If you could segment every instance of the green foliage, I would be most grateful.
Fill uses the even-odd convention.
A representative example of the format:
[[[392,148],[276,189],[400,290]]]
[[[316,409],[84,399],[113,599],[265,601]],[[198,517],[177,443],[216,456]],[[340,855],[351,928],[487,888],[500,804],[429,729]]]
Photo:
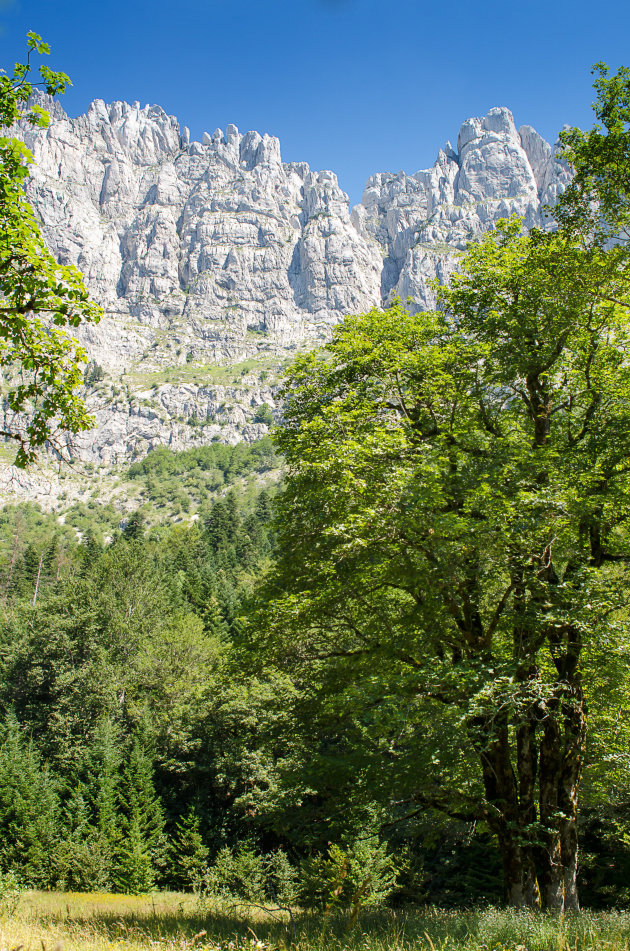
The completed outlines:
[[[0,632],[0,710],[15,709],[22,734],[33,738],[32,755],[54,775],[57,792],[50,820],[59,836],[48,844],[49,864],[38,880],[50,887],[147,889],[149,883],[195,887],[211,853],[243,834],[259,835],[259,797],[273,798],[281,721],[287,723],[288,708],[271,710],[271,701],[286,702],[282,677],[259,683],[238,671],[229,635],[238,633],[238,616],[258,574],[266,568],[272,546],[271,497],[265,490],[248,498],[231,494],[221,501],[214,519],[211,501],[205,509],[209,524],[141,526],[141,511],[137,530],[114,534],[114,540],[102,547],[90,532],[87,511],[80,543],[74,530],[32,506],[7,508],[0,519],[0,589],[5,601]],[[128,770],[134,740],[141,736],[153,762],[151,789],[133,799]],[[147,828],[146,806],[158,801],[162,827],[169,832],[168,862],[165,836],[154,844]],[[55,531],[64,553],[48,557]],[[12,852],[6,862],[19,871],[17,853]],[[33,604],[36,575],[41,567],[39,595]],[[66,523],[77,522],[77,509],[66,514]],[[227,512],[227,530],[220,530]]]
[[[118,731],[111,720],[103,719],[96,724],[89,748],[83,751],[83,760],[69,790],[64,807],[64,836],[57,850],[56,865],[60,883],[66,888],[78,891],[113,888],[116,850],[122,834],[122,821],[119,792],[121,781],[122,756]]]
[[[253,421],[256,423],[262,423],[270,427],[274,424],[273,415],[271,408],[267,403],[263,403],[257,410],[254,416]]]
[[[164,819],[160,801],[154,789],[152,759],[137,736],[133,742],[128,761],[124,769],[119,793],[122,816],[120,837],[117,843],[116,885],[122,892],[140,893],[148,891],[153,887],[164,855]]]
[[[553,212],[554,216],[564,228],[610,248],[609,240],[621,240],[616,252],[622,252],[627,244],[630,225],[630,68],[621,66],[611,77],[606,64],[598,63],[593,68],[597,98],[593,106],[597,122],[593,128],[585,132],[577,128],[564,129],[559,135],[564,147],[563,154],[573,168],[575,175]]]
[[[305,907],[338,908],[349,908],[378,904],[384,902],[394,889],[397,873],[395,860],[388,855],[385,843],[379,843],[375,837],[365,837],[343,846],[333,843],[324,854],[316,854],[303,860],[300,867],[300,898]]]
[[[85,360],[85,351],[65,329],[86,321],[97,322],[102,312],[90,299],[77,268],[58,265],[46,247],[35,215],[25,196],[24,187],[32,154],[18,139],[4,136],[0,141],[0,361],[7,370],[3,385],[3,395],[11,415],[2,435],[18,442],[16,465],[25,466],[46,442],[51,442],[62,452],[63,446],[56,435],[60,431],[75,433],[89,428],[92,422],[77,391],[83,381],[79,364]],[[35,85],[29,81],[31,53],[48,54],[49,48],[35,33],[28,33],[28,63],[15,65],[12,75],[0,75],[0,128],[8,129],[17,121],[43,127],[47,125],[49,115],[37,104],[29,109],[26,103]],[[41,81],[46,92],[53,96],[64,91],[70,80],[66,75],[40,65]]]
[[[54,855],[59,836],[59,805],[57,785],[49,770],[42,762],[32,743],[23,737],[18,723],[14,715],[8,715],[2,727],[2,742],[0,746],[0,870],[5,873],[12,872],[19,874],[20,882],[31,887],[45,887],[54,881]]]
[[[167,872],[170,885],[177,890],[190,890],[199,892],[208,863],[209,851],[200,833],[200,826],[199,817],[192,805],[187,814],[176,823],[175,830],[170,842],[167,860]]]
[[[112,851],[106,837],[100,833],[94,821],[94,805],[89,799],[90,790],[79,782],[76,787],[70,791],[63,812],[63,823],[64,835],[57,848],[55,859],[55,868],[60,886],[66,890],[79,891],[104,890],[108,888],[111,882]]]
[[[96,361],[89,361],[84,372],[83,378],[85,386],[93,386],[105,378],[105,373],[102,367]]]
[[[128,471],[129,478],[134,479],[143,476],[154,476],[162,478],[172,476],[188,475],[198,469],[204,472],[220,471],[226,483],[232,482],[240,475],[253,471],[261,472],[277,467],[279,462],[271,440],[267,436],[250,445],[239,443],[234,446],[229,446],[218,442],[207,446],[176,452],[163,447],[152,450],[140,461],[132,464]]]
[[[212,446],[176,453],[161,447],[128,468],[139,507],[124,523],[114,505],[76,504],[64,513],[65,524],[31,506],[7,507],[0,515],[0,712],[5,719],[0,757],[0,874],[37,886],[141,892],[162,886],[201,891],[208,899],[323,908],[330,930],[354,925],[362,906],[413,900],[452,905],[499,900],[501,863],[509,902],[575,909],[576,801],[583,797],[581,887],[588,902],[609,906],[628,900],[630,780],[623,712],[630,707],[628,617],[630,394],[627,257],[628,74],[600,72],[596,109],[604,130],[564,133],[565,146],[578,174],[557,208],[560,231],[523,234],[519,221],[506,221],[463,255],[461,272],[438,292],[440,312],[411,315],[399,303],[346,319],[325,349],[301,356],[289,372],[285,422],[276,439],[288,463],[288,479],[279,506],[271,482],[282,461],[269,438],[251,446]],[[458,918],[493,947],[513,947],[516,919],[493,913]],[[547,948],[551,931],[524,914],[518,943]],[[453,932],[452,919],[442,912],[420,922],[440,947]],[[84,382],[98,384],[100,367],[89,365]],[[269,407],[260,407],[260,421],[271,423]],[[493,835],[501,855],[489,853]]]
[[[217,443],[176,453],[163,446],[148,453],[143,459],[132,464],[127,471],[127,477],[139,485],[142,496],[161,513],[165,510],[173,512],[199,512],[202,517],[206,516],[212,500],[228,486],[240,485],[239,492],[246,493],[248,481],[253,482],[252,476],[270,474],[279,469],[281,462],[269,437],[265,437],[250,445],[239,443],[235,447]]]
[[[618,642],[618,626],[625,604],[629,486],[626,466],[629,404],[627,289],[613,257],[558,233],[520,233],[520,223],[511,220],[470,248],[450,286],[439,291],[441,313],[409,315],[399,304],[347,319],[324,350],[299,357],[289,374],[284,425],[276,437],[290,470],[281,504],[280,565],[269,591],[284,591],[266,611],[268,628],[256,645],[274,644],[281,665],[292,665],[325,709],[350,717],[366,751],[393,757],[383,792],[490,823],[501,844],[506,868],[531,866],[529,882],[538,874],[550,903],[559,856],[533,870],[542,843],[550,850],[565,848],[575,835],[575,798],[585,750],[584,678],[601,672],[580,650]],[[536,902],[537,888],[520,883],[510,900]],[[392,714],[393,696],[406,715]],[[453,741],[464,730],[465,743]],[[392,789],[393,770],[400,785]]]
[[[265,899],[265,877],[264,858],[246,845],[241,845],[235,850],[225,846],[217,853],[214,863],[207,871],[204,881],[204,889],[209,895],[238,898],[248,901],[261,901]]]
[[[204,881],[204,888],[210,896],[216,896],[240,899],[244,901],[291,904],[297,895],[297,873],[284,853],[280,851],[272,852],[265,855],[261,854],[245,844],[241,844],[235,849],[224,847],[218,853],[212,866],[208,869]]]
[[[14,871],[0,872],[0,918],[8,917],[10,918],[14,916],[19,905],[23,890],[23,887]]]
[[[18,506],[6,506],[0,513],[0,591],[5,600],[20,596],[32,602],[39,573],[38,597],[42,597],[59,585],[64,583],[77,568],[80,560],[77,556],[76,536],[70,528],[60,524],[54,516],[43,512],[35,505],[29,503]]]
[[[122,533],[127,539],[136,540],[142,538],[146,527],[146,521],[141,511],[137,510],[128,518]]]

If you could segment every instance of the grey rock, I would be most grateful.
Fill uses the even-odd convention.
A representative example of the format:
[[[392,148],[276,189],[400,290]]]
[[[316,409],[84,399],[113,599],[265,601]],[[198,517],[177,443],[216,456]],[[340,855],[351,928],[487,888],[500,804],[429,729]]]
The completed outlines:
[[[457,265],[457,253],[506,216],[521,215],[528,227],[546,225],[543,204],[553,204],[569,180],[571,173],[558,148],[552,148],[528,125],[517,131],[510,110],[493,107],[486,116],[465,120],[459,132],[456,152],[447,141],[431,168],[414,173],[378,173],[368,180],[361,203],[352,210],[332,171],[312,172],[306,163],[282,163],[278,139],[252,131],[243,134],[232,124],[191,143],[189,131],[157,106],[94,101],[85,115],[70,119],[56,102],[44,101],[53,115],[48,130],[25,127],[17,130],[35,155],[27,193],[44,225],[46,241],[60,262],[77,264],[106,315],[98,326],[79,329],[90,356],[110,374],[99,394],[90,393],[97,428],[75,439],[72,450],[80,459],[111,466],[162,443],[178,449],[220,438],[228,442],[257,438],[267,427],[252,421],[258,404],[275,405],[274,388],[260,382],[260,373],[302,347],[325,340],[344,315],[384,304],[397,294],[419,311],[435,304],[431,281],[446,282]],[[237,385],[213,386],[203,381],[217,368],[234,364],[245,367]],[[163,380],[169,367],[173,382]]]

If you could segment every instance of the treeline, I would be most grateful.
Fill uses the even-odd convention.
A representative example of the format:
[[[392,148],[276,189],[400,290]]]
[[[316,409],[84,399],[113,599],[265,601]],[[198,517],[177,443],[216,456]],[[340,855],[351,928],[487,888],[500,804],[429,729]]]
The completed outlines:
[[[253,492],[242,483],[209,503],[202,518],[190,523],[150,522],[141,508],[123,521],[106,543],[84,523],[81,532],[30,505],[5,508],[0,519],[2,623],[0,646],[0,700],[2,747],[0,754],[0,869],[32,887],[145,891],[152,888],[193,889],[306,904],[351,903],[363,885],[362,901],[434,901],[445,905],[501,899],[501,868],[484,824],[395,801],[392,791],[407,766],[398,699],[394,696],[354,697],[343,707],[325,704],[325,681],[268,663],[257,645],[254,591],[259,591],[275,554],[274,483]],[[604,806],[595,788],[584,825],[583,891],[587,902],[606,905],[625,899],[630,852],[624,845],[630,806]],[[241,475],[269,476],[267,453],[221,447],[214,457]],[[133,467],[133,477],[158,468],[184,476],[197,457],[157,451]],[[368,742],[381,743],[386,719],[400,742],[374,757]]]

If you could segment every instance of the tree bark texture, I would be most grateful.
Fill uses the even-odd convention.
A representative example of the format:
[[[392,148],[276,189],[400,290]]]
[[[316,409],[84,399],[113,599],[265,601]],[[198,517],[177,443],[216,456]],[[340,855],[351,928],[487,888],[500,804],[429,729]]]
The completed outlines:
[[[577,828],[578,795],[583,763],[586,734],[586,713],[579,680],[575,679],[573,684],[560,683],[552,697],[517,724],[497,723],[495,718],[483,723],[479,717],[475,723],[486,801],[489,807],[488,823],[497,836],[502,859],[506,902],[515,908],[546,908],[556,913],[579,910],[577,883],[578,837]]]

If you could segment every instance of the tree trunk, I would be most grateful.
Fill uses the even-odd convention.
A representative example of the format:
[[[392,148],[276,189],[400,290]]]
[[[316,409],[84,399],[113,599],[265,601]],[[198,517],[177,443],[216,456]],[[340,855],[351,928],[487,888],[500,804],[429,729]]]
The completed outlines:
[[[37,599],[40,581],[42,564],[44,555],[43,551],[40,556],[37,574],[36,581],[32,603],[34,607],[35,606]]]
[[[586,716],[580,683],[577,677],[571,685],[565,682],[559,685],[558,696],[546,704],[540,752],[540,784],[539,788],[540,816],[545,838],[543,881],[544,906],[556,912],[579,910],[577,886],[578,837],[577,824],[579,784],[582,776],[586,735]]]
[[[577,887],[578,847],[577,820],[563,822],[563,826],[561,838],[561,846],[564,876],[564,911],[579,911],[580,909]]]
[[[519,822],[523,844],[531,839],[531,832],[537,819],[535,795],[538,757],[535,740],[535,724],[529,716],[517,729],[517,755]],[[541,899],[534,858],[534,850],[530,842],[527,846],[522,845],[526,858],[524,869],[525,877],[524,881],[527,899],[526,907],[540,908]]]
[[[585,704],[579,679],[570,687],[570,695],[563,704],[565,743],[565,752],[559,786],[559,803],[562,815],[561,826],[561,846],[564,875],[564,910],[579,911],[579,901],[577,887],[578,845],[578,832],[577,828],[579,788],[583,767],[587,724]]]
[[[544,906],[551,910],[561,912],[564,907],[564,876],[562,864],[561,845],[559,826],[559,784],[562,767],[562,736],[557,714],[560,706],[556,697],[545,704],[540,752],[539,814],[544,844],[541,854],[542,860],[541,875]]]
[[[503,867],[505,899],[514,908],[538,908],[542,905],[555,913],[579,909],[577,886],[578,837],[577,832],[578,793],[582,770],[586,732],[586,717],[579,679],[575,676],[572,685],[561,681],[546,702],[531,709],[529,715],[516,726],[516,750],[510,748],[510,733],[507,722],[478,718],[474,724],[477,742],[482,736],[484,741],[479,747],[486,800],[490,808],[488,822],[497,836]],[[543,842],[536,830],[542,827]]]
[[[533,856],[531,849],[523,845],[511,834],[504,831],[497,834],[502,861],[506,902],[511,907],[519,909],[533,909],[540,908],[540,894],[537,881]]]
[[[488,742],[480,752],[486,799],[493,809],[494,816],[488,822],[497,835],[502,861],[506,902],[512,907],[519,908],[540,908],[540,898],[532,849],[527,840],[528,836],[526,828],[531,815],[528,809],[521,810],[515,774],[511,760],[507,724],[487,723],[485,734]],[[526,740],[523,736],[522,748],[528,753]]]

